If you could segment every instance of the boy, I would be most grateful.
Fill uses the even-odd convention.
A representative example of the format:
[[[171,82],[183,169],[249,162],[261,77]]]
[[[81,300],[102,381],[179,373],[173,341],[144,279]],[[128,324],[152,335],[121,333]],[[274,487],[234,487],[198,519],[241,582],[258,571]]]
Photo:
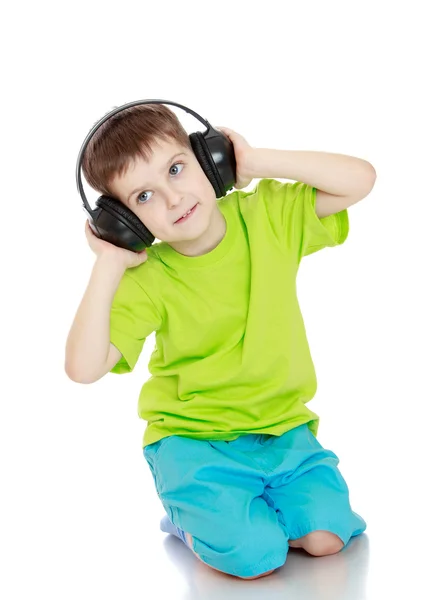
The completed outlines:
[[[156,345],[149,362],[150,378],[144,383],[139,396],[139,417],[147,421],[142,448],[166,514],[160,528],[181,538],[203,562],[216,569],[247,580],[265,576],[284,564],[289,547],[301,548],[316,557],[335,553],[367,528],[363,519],[351,510],[347,485],[337,467],[338,457],[317,441],[318,416],[306,407],[316,392],[316,378],[296,293],[296,274],[302,258],[325,247],[343,244],[349,231],[347,208],[367,195],[374,185],[375,171],[370,163],[353,157],[316,152],[285,151],[251,147],[243,137],[230,129],[219,128],[233,143],[237,167],[236,191],[217,200],[212,186],[195,157],[187,135],[172,111],[162,104],[135,106],[103,123],[87,147],[81,168],[90,187],[117,199],[134,212],[159,241],[138,254],[97,239],[86,222],[86,239],[97,257],[91,277],[67,339],[65,370],[72,380],[90,384],[108,373],[132,372],[148,335],[156,331]],[[252,192],[240,191],[254,178],[261,179]],[[290,184],[276,181],[275,177],[295,180]]]

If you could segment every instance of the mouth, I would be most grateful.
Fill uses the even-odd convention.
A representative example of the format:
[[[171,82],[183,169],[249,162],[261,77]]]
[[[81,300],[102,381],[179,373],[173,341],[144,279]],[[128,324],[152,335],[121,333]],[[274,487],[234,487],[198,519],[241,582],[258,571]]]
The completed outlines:
[[[184,222],[188,220],[193,214],[195,212],[198,205],[198,203],[195,205],[190,209],[176,221],[173,223],[175,224]]]

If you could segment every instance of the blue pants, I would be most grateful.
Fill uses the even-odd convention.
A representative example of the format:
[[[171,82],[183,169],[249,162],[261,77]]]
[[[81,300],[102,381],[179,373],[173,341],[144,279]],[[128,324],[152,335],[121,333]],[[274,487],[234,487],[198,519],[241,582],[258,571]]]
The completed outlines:
[[[172,523],[193,537],[193,549],[203,561],[221,571],[240,577],[251,577],[282,566],[285,562],[289,547],[288,540],[294,540],[316,530],[326,530],[339,536],[346,546],[351,537],[362,533],[366,527],[365,521],[351,509],[348,488],[337,466],[339,461],[334,453],[323,448],[305,424],[279,436],[251,434],[241,436],[233,441],[208,441],[179,436],[169,436],[144,448],[144,454],[153,476],[158,495]]]

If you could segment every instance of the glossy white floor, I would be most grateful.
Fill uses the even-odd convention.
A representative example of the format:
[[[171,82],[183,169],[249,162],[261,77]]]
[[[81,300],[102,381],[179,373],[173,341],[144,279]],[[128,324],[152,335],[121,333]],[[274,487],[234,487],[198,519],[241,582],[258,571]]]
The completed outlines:
[[[290,550],[288,558],[284,566],[268,576],[254,581],[243,581],[211,570],[182,548],[175,538],[167,537],[159,549],[159,555],[164,555],[163,561],[168,564],[169,577],[174,583],[173,587],[175,595],[171,597],[187,600],[216,600],[217,598],[246,599],[299,599],[330,600],[334,599],[353,600],[366,598],[366,591],[369,586],[368,575],[370,556],[369,539],[364,535],[351,543],[340,555],[328,557],[314,558],[299,550]]]

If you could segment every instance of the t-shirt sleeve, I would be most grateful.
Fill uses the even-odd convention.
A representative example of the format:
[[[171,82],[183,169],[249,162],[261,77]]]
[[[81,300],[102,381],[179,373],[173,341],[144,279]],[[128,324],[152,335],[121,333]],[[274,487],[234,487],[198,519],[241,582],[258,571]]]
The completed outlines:
[[[135,367],[147,337],[159,328],[161,323],[161,316],[150,298],[135,278],[127,270],[122,278],[114,297],[111,308],[110,319],[110,342],[121,352],[122,357],[109,372],[120,374],[131,372]]]
[[[326,247],[330,247],[342,244],[346,240],[349,230],[349,222],[347,208],[339,212],[322,218],[318,217],[315,210],[316,195],[317,189],[301,182],[289,183],[283,183],[273,179],[262,179],[258,185],[258,190],[267,206],[267,210],[276,234],[282,242],[290,251],[295,253],[299,262],[303,257],[316,252]]]

